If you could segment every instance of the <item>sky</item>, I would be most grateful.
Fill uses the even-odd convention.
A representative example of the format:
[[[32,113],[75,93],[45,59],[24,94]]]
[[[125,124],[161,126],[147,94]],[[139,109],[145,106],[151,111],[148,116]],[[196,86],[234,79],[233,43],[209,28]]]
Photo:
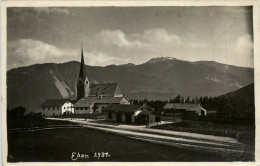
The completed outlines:
[[[218,7],[214,6],[204,7],[177,7],[172,6],[168,7],[76,7],[72,8],[66,7],[48,8],[44,7],[36,8],[7,8],[7,69],[10,69],[34,64],[51,63],[62,63],[74,60],[80,61],[81,41],[84,50],[85,64],[95,66],[104,66],[114,64],[118,65],[128,63],[141,64],[153,58],[160,57],[171,57],[183,60],[192,61],[196,61],[205,60],[246,67],[253,67],[253,32],[252,7]]]

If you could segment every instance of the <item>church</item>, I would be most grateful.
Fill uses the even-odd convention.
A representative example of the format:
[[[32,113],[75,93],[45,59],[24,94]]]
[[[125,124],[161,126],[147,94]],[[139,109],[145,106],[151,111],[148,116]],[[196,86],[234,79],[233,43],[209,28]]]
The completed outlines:
[[[87,76],[86,71],[84,60],[83,49],[81,51],[81,60],[79,74],[77,82],[77,101],[74,105],[74,114],[90,114],[94,112],[96,113],[101,112],[109,105],[112,104],[117,104],[130,105],[130,101],[127,97],[123,95],[117,83],[94,84],[90,84],[90,83]]]
[[[153,113],[154,109],[146,105],[131,105],[129,99],[124,95],[122,93],[119,87],[118,83],[109,83],[95,84],[91,84],[88,78],[84,61],[83,48],[81,51],[81,61],[79,69],[79,73],[77,81],[77,91],[76,89],[77,97],[76,102],[73,102],[68,99],[47,99],[41,104],[42,110],[44,116],[54,116],[76,114],[97,114],[101,113],[105,115],[105,120],[110,121],[122,123],[136,124],[140,124],[153,123],[155,120],[155,116]]]

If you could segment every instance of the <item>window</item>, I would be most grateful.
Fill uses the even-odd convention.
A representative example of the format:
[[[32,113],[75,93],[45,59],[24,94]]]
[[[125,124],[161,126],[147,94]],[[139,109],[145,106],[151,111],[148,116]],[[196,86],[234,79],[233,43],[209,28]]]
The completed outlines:
[[[85,110],[88,110],[88,107],[85,107]]]
[[[83,110],[83,107],[81,107],[81,110]]]
[[[59,107],[57,107],[57,110],[59,110]]]
[[[109,112],[108,115],[108,119],[112,119],[112,112]]]
[[[66,107],[63,108],[66,109]]]
[[[53,107],[53,111],[55,108],[56,107]]]
[[[43,109],[44,110],[45,110],[44,106]]]
[[[48,107],[48,110],[50,110],[50,107]]]

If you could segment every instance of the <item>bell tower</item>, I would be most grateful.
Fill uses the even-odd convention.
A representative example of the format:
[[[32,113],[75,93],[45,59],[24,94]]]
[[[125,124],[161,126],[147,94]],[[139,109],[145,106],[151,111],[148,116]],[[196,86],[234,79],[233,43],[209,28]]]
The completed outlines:
[[[83,49],[81,45],[81,61],[79,75],[77,82],[77,100],[81,99],[83,97],[88,97],[90,90],[90,84],[86,74],[86,72],[84,60]]]

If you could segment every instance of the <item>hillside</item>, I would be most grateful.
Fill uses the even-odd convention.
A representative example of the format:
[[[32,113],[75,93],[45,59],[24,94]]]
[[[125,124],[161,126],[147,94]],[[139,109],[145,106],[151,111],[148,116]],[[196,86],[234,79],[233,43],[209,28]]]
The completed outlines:
[[[247,104],[253,102],[254,102],[254,83],[250,84],[233,92],[227,93],[226,96],[229,97],[235,97],[237,96],[242,99],[246,101]]]
[[[148,99],[159,99],[163,100],[171,98],[178,94],[185,96],[216,96],[228,93],[234,91],[251,83],[254,81],[254,72],[252,68],[236,67],[235,71],[232,66],[226,65],[225,72],[211,64],[206,62],[193,62],[183,61],[172,58],[154,58],[147,62],[139,65],[130,64],[117,66],[113,65],[102,67],[90,66],[86,66],[88,77],[91,83],[118,82],[122,92],[132,99],[144,99],[147,85],[147,91]],[[57,64],[52,63],[44,64],[39,64],[13,69],[7,72],[7,101],[9,109],[21,105],[27,107],[30,111],[36,108],[47,98],[74,98],[76,95],[76,81],[78,76],[79,66],[79,62],[73,61],[67,63]]]

